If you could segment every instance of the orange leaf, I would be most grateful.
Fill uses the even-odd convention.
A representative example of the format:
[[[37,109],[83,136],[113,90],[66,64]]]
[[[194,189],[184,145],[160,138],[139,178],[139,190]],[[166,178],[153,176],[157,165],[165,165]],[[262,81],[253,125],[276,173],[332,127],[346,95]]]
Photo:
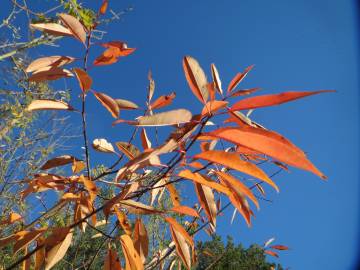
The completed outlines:
[[[148,251],[149,241],[145,225],[142,223],[141,219],[137,218],[135,224],[133,240],[134,238],[134,246],[141,258],[143,263],[145,262],[146,258],[148,255]]]
[[[274,257],[277,257],[278,259],[279,255],[275,252],[270,250],[266,250],[263,252]]]
[[[187,81],[191,89],[194,94],[201,102],[205,104],[208,99],[209,95],[207,87],[207,79],[205,74],[198,62],[193,58],[189,56],[185,56],[183,60],[183,67]]]
[[[249,188],[240,181],[236,179],[232,176],[223,172],[217,171],[216,170],[216,174],[226,183],[229,188],[235,189],[240,192],[244,194],[250,198],[253,201],[257,208],[259,208],[259,204],[256,198]]]
[[[326,180],[326,176],[321,173],[306,157],[303,151],[298,148],[289,141],[280,135],[274,132],[252,127],[248,126],[244,126],[239,128],[222,128],[206,134],[208,135],[223,139],[239,145],[242,145],[251,149],[272,157],[280,161],[299,168],[309,171]]]
[[[144,268],[143,264],[139,255],[135,248],[132,240],[130,236],[129,236],[125,234],[121,236],[120,235],[120,240],[122,248],[126,262],[125,266],[125,270],[143,270]]]
[[[46,252],[45,266],[45,270],[49,270],[50,269],[58,262],[64,257],[72,241],[72,237],[73,233],[72,231],[69,231],[66,235],[60,242],[55,245],[50,247]]]
[[[103,0],[102,4],[99,10],[99,13],[103,15],[105,14],[108,6],[108,0]]]
[[[144,150],[149,149],[151,149],[151,144],[150,140],[149,140],[145,129],[143,127],[140,134],[141,139],[141,143]]]
[[[261,89],[262,88],[252,88],[248,89],[244,89],[235,91],[230,94],[230,97],[234,97],[248,95],[253,93]]]
[[[77,78],[79,82],[80,87],[83,92],[86,92],[91,88],[92,84],[92,79],[87,73],[87,72],[82,69],[78,68],[75,68],[73,69]]]
[[[113,249],[109,247],[108,250],[107,254],[104,261],[104,266],[103,270],[122,270],[119,258],[118,257],[116,250]]]
[[[60,156],[53,158],[49,160],[39,169],[44,170],[45,170],[60,166],[61,166],[72,163],[74,159],[75,160],[78,161],[77,159],[72,156],[68,155],[64,155]]]
[[[120,110],[122,109],[125,110],[132,110],[140,108],[134,103],[130,101],[122,99],[115,99],[116,102]]]
[[[286,246],[282,245],[274,245],[270,246],[270,248],[280,250],[286,250],[290,249]]]
[[[209,187],[195,182],[194,184],[198,199],[200,204],[204,210],[213,229],[216,227],[216,220],[217,210],[213,192],[211,188]]]
[[[95,96],[100,102],[111,114],[114,118],[118,118],[119,116],[119,108],[115,100],[109,96],[103,93],[93,91],[93,92]]]
[[[198,159],[198,158],[210,161],[216,163],[221,164],[225,166],[242,172],[249,175],[257,178],[271,185],[275,190],[279,191],[279,190],[276,184],[258,167],[255,164],[242,160],[237,153],[231,153],[218,150],[211,150],[197,154],[194,158]]]
[[[69,70],[56,67],[49,66],[37,70],[27,79],[31,82],[40,82],[50,80],[56,80],[60,78],[74,77],[73,76],[73,75]]]
[[[202,185],[208,186],[208,187],[213,189],[217,191],[225,194],[228,195],[230,194],[230,190],[227,187],[220,184],[210,179],[209,179],[205,176],[198,173],[194,173],[189,170],[184,170],[179,173],[179,176],[184,178],[189,179],[193,181]]]
[[[86,41],[86,33],[85,28],[79,20],[69,14],[61,13],[59,16],[61,20],[68,28],[71,32],[74,37],[80,41],[85,45]]]
[[[140,151],[137,147],[129,143],[125,142],[116,142],[116,145],[121,152],[126,155],[129,159],[133,159],[139,155],[140,155],[141,152]]]
[[[171,104],[173,100],[176,96],[176,94],[177,93],[173,92],[168,95],[165,95],[161,96],[153,102],[150,106],[151,109],[153,110],[162,108]]]
[[[204,117],[208,115],[211,115],[217,111],[223,108],[225,108],[228,103],[227,101],[223,101],[213,100],[214,101],[210,101],[205,104],[201,114],[202,117]]]
[[[249,71],[251,71],[254,66],[253,64],[245,69],[243,73],[237,73],[235,77],[232,80],[228,86],[227,92],[230,92],[245,78]]]
[[[175,212],[179,214],[192,216],[195,217],[200,217],[197,211],[192,208],[186,206],[178,205],[179,206],[175,206],[169,210]]]
[[[171,200],[174,207],[179,206],[180,206],[180,198],[178,193],[176,189],[173,184],[167,184],[166,187],[168,190],[169,191]]]
[[[103,54],[96,58],[93,64],[97,66],[102,65],[107,65],[112,64],[118,61],[119,57],[124,57],[129,55],[133,53],[136,49],[134,48],[128,48],[126,43],[119,41],[111,41],[113,42],[103,43],[100,45],[108,49],[103,52]]]
[[[230,109],[234,111],[252,109],[277,105],[305,97],[312,95],[329,92],[336,92],[332,90],[321,90],[319,91],[315,91],[297,92],[293,91],[289,92],[285,92],[277,94],[273,94],[257,96],[244,99],[234,104]]]
[[[125,213],[117,208],[118,207],[114,207],[114,210],[118,220],[125,233],[130,236],[131,236],[132,232],[131,226],[129,222]]]

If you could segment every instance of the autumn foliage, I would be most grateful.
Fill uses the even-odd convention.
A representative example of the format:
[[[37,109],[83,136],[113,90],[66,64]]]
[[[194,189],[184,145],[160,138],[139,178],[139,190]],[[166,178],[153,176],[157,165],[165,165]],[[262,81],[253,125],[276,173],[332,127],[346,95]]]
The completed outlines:
[[[129,57],[137,51],[122,41],[114,41],[92,44],[92,34],[99,24],[87,27],[71,14],[59,14],[59,23],[34,23],[29,27],[54,36],[65,36],[83,44],[85,58],[79,59],[74,56],[50,56],[36,59],[27,68],[29,82],[49,81],[64,78],[78,81],[78,89],[73,98],[80,96],[82,107],[78,108],[59,100],[33,100],[26,108],[29,113],[51,110],[62,110],[80,114],[86,160],[70,155],[61,155],[48,160],[33,178],[24,180],[27,184],[21,195],[22,200],[32,194],[49,190],[61,191],[62,196],[55,206],[70,206],[72,220],[62,227],[40,226],[37,220],[23,225],[21,230],[0,240],[0,247],[13,244],[13,253],[22,252],[23,257],[8,269],[14,268],[21,264],[32,264],[34,269],[50,269],[64,257],[73,240],[74,230],[87,231],[89,227],[96,228],[99,222],[113,223],[123,233],[106,245],[107,254],[104,260],[104,269],[154,269],[166,263],[173,265],[182,264],[189,270],[196,262],[196,251],[193,237],[199,231],[204,229],[209,233],[215,232],[219,214],[227,207],[232,206],[241,214],[247,225],[251,226],[255,208],[259,208],[259,197],[265,196],[265,186],[279,191],[277,184],[259,165],[265,162],[285,171],[289,165],[311,172],[323,179],[327,178],[307,157],[303,151],[283,136],[255,122],[243,111],[277,105],[312,95],[329,92],[325,90],[310,92],[288,92],[247,97],[260,89],[241,89],[241,83],[252,69],[253,65],[236,74],[225,88],[215,64],[210,65],[209,78],[196,59],[186,55],[182,61],[185,78],[193,95],[199,102],[198,112],[194,114],[186,108],[158,112],[175,102],[176,93],[170,93],[154,98],[155,84],[150,72],[148,76],[149,81],[145,110],[130,100],[113,98],[109,94],[93,90],[91,72],[101,72],[98,66],[115,64],[123,57]],[[110,142],[103,138],[96,139],[89,143],[86,126],[93,123],[86,123],[86,103],[88,95],[92,95],[114,118],[113,127],[120,129],[125,125],[134,126],[134,131],[126,142]],[[145,217],[149,215],[159,215],[168,225],[170,243],[166,249],[150,252]],[[89,146],[100,152],[117,156],[117,161],[105,171],[95,175],[90,166]],[[180,200],[177,190],[182,182],[192,182],[198,205],[186,205],[186,201]],[[149,135],[148,129],[171,125],[172,131],[164,142],[155,144]],[[52,174],[46,170],[71,164],[72,174],[67,175]],[[11,212],[1,228],[24,220],[18,213]],[[115,196],[100,199],[100,190],[108,185],[115,186]],[[139,118],[126,119],[119,113],[124,110],[139,110]],[[158,204],[160,196],[169,196],[173,206],[165,210]],[[105,50],[90,63],[91,47],[101,45]],[[278,256],[275,250],[287,250],[286,246],[274,245],[264,251],[269,255]],[[97,17],[104,15],[108,4],[105,0],[99,10]],[[103,181],[103,177],[113,175],[113,181]],[[134,145],[137,137],[142,144]],[[124,256],[119,257],[120,248]],[[101,215],[106,220],[98,220]]]

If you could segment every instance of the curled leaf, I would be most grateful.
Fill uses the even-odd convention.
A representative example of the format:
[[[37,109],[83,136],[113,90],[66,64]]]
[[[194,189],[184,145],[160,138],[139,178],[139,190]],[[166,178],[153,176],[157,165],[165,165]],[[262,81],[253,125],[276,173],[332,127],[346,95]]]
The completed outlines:
[[[93,148],[98,151],[106,153],[115,153],[115,150],[111,143],[110,143],[105,139],[95,139],[92,144]]]
[[[93,93],[95,96],[100,102],[111,114],[114,118],[118,118],[119,116],[119,108],[115,100],[111,97],[103,93],[93,91]]]

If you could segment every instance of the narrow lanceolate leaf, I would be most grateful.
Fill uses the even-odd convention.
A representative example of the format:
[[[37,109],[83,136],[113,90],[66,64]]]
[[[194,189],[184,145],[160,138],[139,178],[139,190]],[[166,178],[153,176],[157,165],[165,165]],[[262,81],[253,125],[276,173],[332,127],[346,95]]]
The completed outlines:
[[[194,94],[201,102],[205,104],[208,99],[209,95],[207,87],[207,79],[205,74],[198,62],[193,58],[189,56],[185,56],[183,60],[183,67],[187,81],[191,89]]]
[[[82,175],[81,175],[79,179],[79,182],[82,182],[84,185],[89,194],[90,198],[90,200],[92,203],[95,199],[98,192],[98,190],[95,184],[96,183],[92,181]]]
[[[35,71],[28,79],[31,82],[40,82],[52,80],[56,80],[60,78],[64,78],[73,77],[73,75],[69,70],[56,67],[49,66]]]
[[[152,145],[149,139],[148,138],[146,131],[143,127],[140,134],[141,142],[142,146],[144,150],[149,149],[153,146]]]
[[[140,108],[137,106],[139,105],[137,105],[133,102],[127,100],[121,99],[115,99],[115,101],[117,104],[120,110],[132,110]]]
[[[116,145],[120,151],[130,159],[134,159],[136,157],[141,153],[139,149],[135,146],[127,142],[116,142]]]
[[[205,104],[201,114],[202,117],[209,115],[211,115],[218,111],[218,110],[222,109],[226,107],[228,103],[227,101],[222,101],[215,100],[208,102]]]
[[[239,73],[235,75],[235,76],[232,80],[228,86],[227,92],[230,92],[235,89],[240,82],[245,78],[248,73],[254,66],[253,64],[245,69],[243,73]]]
[[[109,247],[108,250],[106,257],[105,257],[103,270],[122,270],[120,261],[118,257],[117,252],[116,250]]]
[[[103,0],[103,1],[99,10],[99,12],[102,16],[103,15],[105,14],[108,7],[108,0]]]
[[[130,224],[125,213],[117,208],[118,207],[114,207],[114,210],[118,220],[125,233],[130,236],[131,236],[132,232],[132,229]]]
[[[115,100],[109,96],[103,93],[93,91],[93,92],[95,96],[100,102],[111,114],[114,118],[118,118],[119,116],[119,108]]]
[[[270,250],[266,250],[263,252],[274,257],[277,257],[278,259],[279,255],[275,252]]]
[[[166,112],[156,114],[148,116],[143,116],[138,118],[137,121],[138,119],[137,125],[140,126],[162,126],[175,125],[183,123],[186,123],[190,121],[192,117],[192,115],[190,111],[183,109],[177,109],[179,110],[174,110]]]
[[[148,255],[148,251],[149,241],[148,236],[145,225],[143,224],[142,220],[138,218],[135,223],[133,240],[134,238],[134,246],[136,250],[140,256],[142,263],[145,263],[146,258]]]
[[[34,72],[42,69],[46,67],[52,67],[52,68],[56,67],[60,67],[64,65],[72,63],[75,59],[75,58],[68,56],[48,56],[50,57],[45,57],[39,58],[31,62],[25,71],[29,73],[30,72]]]
[[[162,211],[158,210],[151,206],[143,204],[143,203],[132,200],[122,200],[119,202],[121,206],[127,209],[130,213],[137,214],[158,214],[162,213]]]
[[[216,204],[212,190],[210,187],[196,183],[194,183],[198,199],[200,204],[204,210],[213,228],[213,230],[216,226],[216,219],[217,211]]]
[[[216,174],[226,183],[228,187],[236,190],[242,193],[248,197],[253,201],[257,208],[259,208],[259,204],[256,198],[249,188],[240,181],[236,179],[232,176],[223,172],[221,172],[217,171]]]
[[[216,89],[222,96],[223,92],[222,85],[220,77],[217,69],[215,65],[216,64],[211,64],[211,67],[212,77],[215,84]]]
[[[41,100],[34,100],[30,103],[26,109],[28,111],[48,110],[73,110],[73,108],[71,106],[64,102],[55,100],[43,99]]]
[[[207,178],[199,173],[194,173],[189,170],[184,170],[179,173],[179,176],[193,181],[202,185],[208,186],[208,187],[213,189],[219,192],[223,193],[227,195],[230,194],[230,190],[227,187],[220,184]]]
[[[294,92],[296,91],[285,92],[277,94],[273,94],[257,96],[244,99],[234,104],[231,108],[232,111],[253,109],[263,107],[267,107],[277,105],[298,99],[309,96],[317,94],[331,92],[336,92],[332,90],[321,90],[319,91],[314,91]]]
[[[74,159],[76,160],[73,156],[67,155],[63,155],[51,159],[46,162],[40,169],[45,170],[60,166],[61,166],[72,163]]]
[[[273,245],[268,248],[270,248],[280,250],[286,250],[290,249],[286,246],[282,245]]]
[[[129,236],[125,234],[121,236],[120,235],[120,240],[125,259],[126,263],[125,266],[125,270],[140,270],[144,269],[144,267],[140,257],[134,246],[133,242],[130,236]]]
[[[274,132],[252,127],[248,126],[244,126],[239,128],[222,128],[206,134],[208,135],[226,140],[236,144],[244,146],[274,158],[280,161],[299,168],[302,169],[307,170],[324,179],[327,177],[315,167],[307,158],[303,151],[302,151],[289,141],[280,135]]]
[[[114,147],[113,147],[111,143],[110,143],[105,139],[95,139],[92,144],[93,148],[98,151],[108,153],[115,153]]]
[[[245,161],[240,158],[239,154],[235,153],[226,152],[218,150],[212,150],[203,152],[194,156],[194,158],[207,160],[208,161],[224,165],[225,166],[239,171],[262,180],[270,185],[279,192],[279,190],[276,184],[258,167],[254,164],[250,162]]]
[[[165,95],[161,96],[152,103],[151,102],[150,108],[153,110],[162,108],[171,104],[173,100],[176,96],[176,94],[177,93],[173,92],[168,95]]]
[[[87,73],[87,72],[82,69],[78,68],[74,68],[73,70],[78,80],[80,87],[83,92],[86,92],[91,89],[92,83],[92,79]]]
[[[72,32],[67,28],[59,24],[55,23],[39,23],[35,24],[30,24],[30,27],[47,33],[56,36],[72,36]]]
[[[183,227],[177,223],[175,219],[168,217],[164,218],[170,225],[170,231],[173,239],[175,243],[176,250],[178,255],[181,259],[187,269],[191,270],[191,262],[190,247],[188,246],[194,247],[194,244],[192,239]]]
[[[68,28],[71,32],[74,37],[80,41],[85,45],[86,41],[86,33],[85,28],[79,20],[72,16],[71,15],[62,13],[59,16],[61,20]]]
[[[72,241],[72,237],[73,233],[74,232],[70,231],[69,232],[63,240],[62,240],[57,244],[53,246],[48,250],[46,252],[45,266],[45,270],[49,270],[50,269],[64,257]]]
[[[152,79],[152,74],[151,70],[149,70],[148,75],[149,84],[148,87],[148,95],[147,97],[149,104],[154,94],[155,88],[155,82],[153,78]]]
[[[25,248],[32,242],[42,235],[45,231],[45,229],[39,229],[37,230],[29,231],[25,234],[18,238],[16,242],[13,247],[13,252],[14,254],[18,251]]]
[[[180,197],[174,185],[169,183],[166,186],[166,187],[170,194],[170,198],[172,202],[173,206],[175,206],[175,207],[180,205]]]
[[[200,217],[198,212],[194,209],[186,206],[180,205],[178,206],[176,206],[170,209],[170,211],[180,214],[185,215],[187,215],[199,218]]]

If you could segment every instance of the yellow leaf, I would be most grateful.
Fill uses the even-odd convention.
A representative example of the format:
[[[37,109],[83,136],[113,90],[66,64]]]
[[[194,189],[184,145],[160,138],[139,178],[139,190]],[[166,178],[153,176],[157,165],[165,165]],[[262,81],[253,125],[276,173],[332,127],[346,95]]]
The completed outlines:
[[[135,248],[132,240],[130,236],[129,236],[125,234],[121,236],[120,235],[120,240],[125,259],[126,263],[125,266],[125,270],[143,270],[144,268],[143,264],[139,255]]]
[[[71,106],[64,102],[55,100],[43,99],[41,100],[34,100],[30,103],[26,109],[28,111],[47,110],[73,110],[73,108]]]

